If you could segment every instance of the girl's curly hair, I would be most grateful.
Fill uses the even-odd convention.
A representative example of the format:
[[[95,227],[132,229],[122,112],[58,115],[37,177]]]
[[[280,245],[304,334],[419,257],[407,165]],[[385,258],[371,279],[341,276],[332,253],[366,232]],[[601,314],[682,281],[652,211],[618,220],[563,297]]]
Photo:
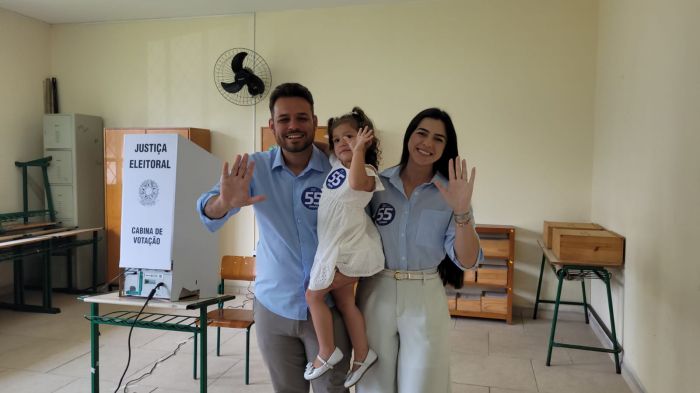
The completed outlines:
[[[366,126],[370,129],[375,131],[375,134],[372,145],[366,150],[365,157],[365,163],[378,168],[381,157],[381,151],[379,145],[379,140],[376,135],[376,130],[371,120],[360,107],[353,107],[352,111],[338,117],[331,118],[328,120],[327,129],[330,149],[332,152],[334,148],[333,135],[333,130],[341,124],[348,123],[354,128],[359,130]]]

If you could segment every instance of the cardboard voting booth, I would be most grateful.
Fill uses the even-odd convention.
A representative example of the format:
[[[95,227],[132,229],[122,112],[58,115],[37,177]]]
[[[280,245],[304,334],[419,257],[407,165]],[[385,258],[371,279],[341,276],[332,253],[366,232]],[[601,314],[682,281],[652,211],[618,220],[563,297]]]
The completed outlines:
[[[176,134],[129,134],[124,137],[121,239],[119,267],[125,269],[120,294],[130,296],[146,296],[159,282],[165,284],[156,291],[155,297],[176,300],[199,293],[200,297],[211,297],[217,294],[219,257],[218,236],[209,233],[200,222],[196,204],[199,195],[218,181],[221,167],[219,160],[195,144]]]

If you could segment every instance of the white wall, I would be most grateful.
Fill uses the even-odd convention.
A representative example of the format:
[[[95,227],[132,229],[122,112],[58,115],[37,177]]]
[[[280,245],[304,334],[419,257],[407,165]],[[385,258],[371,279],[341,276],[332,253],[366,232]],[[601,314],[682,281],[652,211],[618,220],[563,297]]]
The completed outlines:
[[[43,79],[50,76],[49,25],[11,12],[0,9],[0,125],[0,134],[2,138],[0,145],[0,213],[22,211],[22,181],[21,170],[14,165],[14,161],[27,161],[40,158],[42,154]],[[31,209],[43,209],[43,183],[40,172],[30,171],[29,204]],[[11,285],[12,269],[11,263],[0,263],[0,291],[4,291],[6,285]]]
[[[311,88],[317,102],[316,110],[321,122],[360,104],[377,123],[384,149],[384,167],[397,163],[400,153],[402,136],[411,117],[428,106],[441,106],[451,113],[458,129],[462,154],[478,169],[475,204],[477,222],[517,225],[516,303],[527,304],[533,301],[540,255],[535,244],[544,219],[588,220],[590,212],[593,110],[597,8],[595,0],[556,1],[472,0],[263,13],[228,17],[104,24],[62,25],[52,27],[52,70],[62,83],[63,110],[101,115],[107,126],[132,126],[187,125],[209,128],[215,131],[213,152],[222,158],[253,150],[255,130],[268,123],[267,101],[258,105],[255,121],[252,108],[236,107],[220,97],[213,84],[212,69],[219,54],[232,47],[255,47],[271,67],[274,84],[298,80]],[[254,245],[252,214],[233,219],[223,231],[222,253],[248,254]],[[552,293],[552,279],[544,291]]]
[[[698,302],[700,298],[700,266],[695,248],[699,233],[700,213],[697,204],[700,199],[700,111],[700,63],[699,28],[700,3],[693,0],[642,1],[634,0],[600,1],[593,182],[592,193],[592,219],[626,236],[626,264],[623,275],[618,273],[615,291],[616,319],[624,322],[620,334],[624,348],[625,369],[640,382],[647,392],[697,392],[697,355],[700,351]],[[607,313],[604,286],[597,284],[593,286],[592,300],[595,307],[604,317]]]

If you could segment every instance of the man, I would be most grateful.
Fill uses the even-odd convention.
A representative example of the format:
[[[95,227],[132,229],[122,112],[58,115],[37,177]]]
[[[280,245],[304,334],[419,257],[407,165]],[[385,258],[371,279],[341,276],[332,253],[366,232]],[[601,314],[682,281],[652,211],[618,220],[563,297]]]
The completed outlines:
[[[322,184],[331,167],[325,154],[313,145],[317,119],[314,112],[312,95],[306,87],[296,83],[286,83],[275,88],[270,97],[271,118],[268,123],[274,134],[278,147],[270,151],[241,156],[237,156],[230,171],[228,162],[224,164],[220,182],[197,200],[202,223],[211,231],[215,231],[244,206],[254,205],[260,236],[257,248],[254,316],[259,347],[270,372],[275,392],[305,393],[309,392],[309,383],[303,376],[306,363],[318,353],[318,345],[305,298],[305,293],[318,242],[316,233],[317,211]],[[347,392],[343,384],[349,365],[348,355],[335,368],[312,382],[315,392]],[[349,340],[339,313],[334,309],[334,334],[337,346],[346,354],[351,354]]]

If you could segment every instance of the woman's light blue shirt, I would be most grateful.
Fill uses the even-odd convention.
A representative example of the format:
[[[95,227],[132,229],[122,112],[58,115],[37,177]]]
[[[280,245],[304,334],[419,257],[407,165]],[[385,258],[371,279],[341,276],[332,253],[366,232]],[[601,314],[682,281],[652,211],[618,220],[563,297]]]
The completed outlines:
[[[447,186],[447,179],[437,172],[430,183],[423,184],[415,188],[410,197],[406,198],[402,181],[399,176],[401,167],[395,166],[384,171],[379,175],[386,191],[375,193],[370,203],[370,213],[381,235],[386,262],[386,268],[393,270],[412,271],[436,268],[447,254],[460,268],[464,269],[457,261],[454,248],[455,236],[455,227],[452,210],[433,182],[438,181]],[[483,254],[480,248],[478,261],[483,260]]]

